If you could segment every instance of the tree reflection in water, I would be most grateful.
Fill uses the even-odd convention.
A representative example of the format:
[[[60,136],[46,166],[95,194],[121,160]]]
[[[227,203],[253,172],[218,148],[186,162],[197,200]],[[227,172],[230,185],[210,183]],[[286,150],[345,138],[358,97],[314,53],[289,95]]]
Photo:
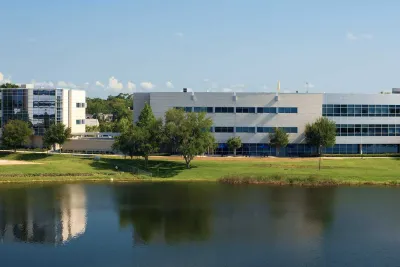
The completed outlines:
[[[115,189],[121,227],[133,226],[135,244],[155,242],[161,242],[174,243],[186,241],[203,241],[209,238],[211,230],[211,196],[209,192],[205,194],[205,188],[200,185],[182,184],[168,184],[164,183],[156,184],[151,184],[130,185],[116,186]]]

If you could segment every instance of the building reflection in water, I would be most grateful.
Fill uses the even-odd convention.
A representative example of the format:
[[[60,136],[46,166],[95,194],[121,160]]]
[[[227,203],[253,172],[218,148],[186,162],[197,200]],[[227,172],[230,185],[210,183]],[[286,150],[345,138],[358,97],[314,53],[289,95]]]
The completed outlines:
[[[5,189],[0,191],[0,240],[4,242],[14,242],[41,243],[58,245],[67,243],[71,240],[80,236],[85,232],[86,226],[86,195],[83,185],[74,184],[72,185],[63,185],[54,187],[24,188]]]

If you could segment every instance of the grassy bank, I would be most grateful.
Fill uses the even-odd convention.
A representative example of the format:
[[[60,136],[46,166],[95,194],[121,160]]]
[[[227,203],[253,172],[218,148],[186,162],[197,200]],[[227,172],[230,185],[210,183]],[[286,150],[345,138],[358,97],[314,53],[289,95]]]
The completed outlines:
[[[132,174],[132,167],[145,169],[143,160],[139,159],[130,160],[117,157],[101,157],[100,161],[95,161],[91,158],[85,158],[68,155],[55,155],[24,153],[18,154],[0,154],[0,160],[19,160],[35,163],[31,165],[0,165],[0,182],[69,181],[120,181],[216,181],[233,184],[246,184],[253,183],[311,185],[370,184],[400,185],[400,158],[328,158],[323,160],[322,169],[318,171],[318,159],[314,158],[295,159],[251,158],[198,158],[194,160],[191,169],[186,169],[183,159],[176,157],[152,157],[149,163],[148,171],[152,173],[152,177],[139,176]],[[118,172],[114,167],[118,165]]]

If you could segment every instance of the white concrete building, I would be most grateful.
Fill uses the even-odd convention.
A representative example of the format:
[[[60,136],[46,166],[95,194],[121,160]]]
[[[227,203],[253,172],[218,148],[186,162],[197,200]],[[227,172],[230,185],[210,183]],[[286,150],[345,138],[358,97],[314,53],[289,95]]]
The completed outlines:
[[[282,127],[289,135],[290,143],[286,149],[281,150],[281,155],[304,155],[314,153],[315,149],[305,144],[304,131],[306,124],[314,121],[321,116],[325,116],[336,122],[337,130],[336,145],[332,148],[327,148],[325,153],[341,153],[345,154],[368,153],[398,153],[400,141],[400,94],[337,94],[282,93],[278,95],[274,93],[226,93],[204,92],[193,93],[177,92],[156,92],[152,93],[135,93],[134,98],[134,121],[136,122],[146,102],[150,104],[156,117],[162,118],[167,110],[171,108],[182,108],[188,112],[206,112],[208,116],[212,118],[214,123],[212,130],[219,145],[217,153],[229,154],[226,142],[230,136],[240,136],[243,146],[237,153],[245,155],[276,155],[275,147],[270,147],[268,134],[276,127]]]
[[[1,101],[0,108],[0,125],[2,129],[9,120],[17,119],[26,121],[30,123],[34,131],[34,135],[32,138],[32,147],[42,147],[42,137],[49,126],[54,123],[62,123],[71,128],[71,133],[85,133],[86,92],[83,90],[76,90],[56,88],[47,89],[41,88],[35,88],[31,85],[21,85],[21,88],[14,88],[0,89],[0,97]]]

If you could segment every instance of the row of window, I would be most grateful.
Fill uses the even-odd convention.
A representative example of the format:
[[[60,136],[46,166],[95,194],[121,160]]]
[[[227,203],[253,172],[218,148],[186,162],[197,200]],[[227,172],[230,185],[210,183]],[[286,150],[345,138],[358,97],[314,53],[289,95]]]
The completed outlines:
[[[336,135],[339,136],[400,136],[400,124],[336,124]]]
[[[85,103],[76,103],[76,107],[79,108],[84,108],[85,107]]]
[[[236,133],[273,133],[275,128],[276,127],[236,127]],[[233,133],[235,129],[235,127],[214,127],[214,129],[213,129],[215,133]],[[298,128],[296,127],[278,127],[282,129],[287,133],[298,133]]]
[[[76,124],[78,125],[85,124],[85,120],[83,119],[79,120],[76,120]]]
[[[353,105],[331,104],[325,105],[324,103],[322,110],[323,116],[333,116],[356,117],[400,117],[400,105]]]
[[[33,107],[55,107],[55,101],[33,101]]]
[[[362,154],[372,154],[395,153],[399,153],[399,145],[393,144],[365,144],[361,145],[357,144],[337,144],[332,147],[328,147],[323,150],[323,154],[360,154],[362,147]],[[275,156],[277,151],[276,152],[276,147],[266,143],[243,143],[241,148],[236,151],[237,155],[258,156],[264,156],[268,155]],[[306,144],[290,144],[286,147],[280,148],[279,153],[280,156],[301,156],[315,154],[317,153],[317,149],[313,147]],[[230,151],[226,143],[219,143],[216,150],[216,154],[233,154],[233,151]]]
[[[275,127],[257,127],[257,132],[260,133],[273,133],[275,129]],[[284,130],[287,133],[298,133],[298,128],[296,127],[279,127],[279,128]]]
[[[234,107],[215,107],[215,113],[257,113],[270,113],[298,113],[298,108],[296,107],[241,107],[236,107],[236,111]],[[174,107],[178,109],[182,109],[186,112],[200,112],[213,113],[214,108],[212,107]]]

